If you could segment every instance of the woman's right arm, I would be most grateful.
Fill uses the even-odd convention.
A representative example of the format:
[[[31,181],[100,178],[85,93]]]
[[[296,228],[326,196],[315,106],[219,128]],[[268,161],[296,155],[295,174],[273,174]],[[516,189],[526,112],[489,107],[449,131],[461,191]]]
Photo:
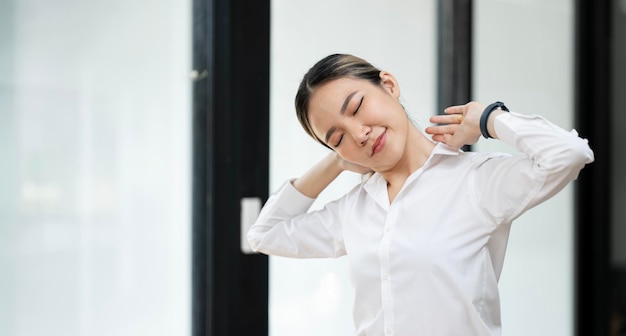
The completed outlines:
[[[342,232],[339,205],[341,200],[328,203],[322,210],[306,213],[317,196],[342,172],[347,169],[356,170],[360,168],[344,161],[336,153],[331,152],[296,180],[289,181],[268,199],[256,221],[247,233],[248,240],[252,249],[266,254],[300,258],[321,257],[337,257],[345,254]]]
[[[295,188],[303,194],[311,198],[315,198],[343,171],[342,164],[342,159],[334,152],[330,152],[329,154],[312,167],[299,178],[292,182]]]
[[[315,198],[342,172],[347,170],[362,174],[370,173],[370,169],[358,165],[344,160],[340,156],[334,152],[331,152],[299,178],[293,181],[293,186],[303,194],[311,198]]]

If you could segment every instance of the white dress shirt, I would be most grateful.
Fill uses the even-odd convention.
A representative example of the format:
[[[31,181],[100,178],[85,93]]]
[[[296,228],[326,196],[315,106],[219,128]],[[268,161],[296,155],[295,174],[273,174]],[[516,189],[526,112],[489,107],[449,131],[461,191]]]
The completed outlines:
[[[568,132],[539,116],[529,116],[511,112],[497,116],[494,127],[500,140],[514,146],[521,154],[463,152],[440,143],[435,147],[426,163],[409,176],[401,190],[390,205],[387,190],[387,183],[381,175],[375,174],[339,199],[316,211],[308,211],[314,200],[300,193],[291,183],[287,183],[268,199],[257,220],[248,233],[248,238],[253,249],[271,255],[300,258],[348,256],[355,292],[353,315],[357,335],[437,336],[442,335],[501,335],[501,326],[498,281],[502,268],[511,222],[524,212],[554,195],[576,177],[585,164],[593,161],[593,153],[584,139],[579,138],[575,131]]]

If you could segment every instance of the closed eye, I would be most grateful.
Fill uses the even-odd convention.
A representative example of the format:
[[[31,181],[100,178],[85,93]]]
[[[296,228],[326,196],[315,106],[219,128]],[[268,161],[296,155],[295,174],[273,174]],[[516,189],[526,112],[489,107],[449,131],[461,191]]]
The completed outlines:
[[[363,102],[364,98],[364,96],[363,95],[359,101],[359,102],[352,115],[353,116],[354,116],[358,113],[361,106]],[[344,134],[341,134],[338,140],[334,146],[334,147],[338,147],[341,144]]]
[[[334,146],[334,147],[338,147],[341,144],[344,134],[341,134],[337,142]]]
[[[361,106],[363,102],[364,98],[364,96],[362,96],[353,114],[353,116],[357,114],[358,113]]]

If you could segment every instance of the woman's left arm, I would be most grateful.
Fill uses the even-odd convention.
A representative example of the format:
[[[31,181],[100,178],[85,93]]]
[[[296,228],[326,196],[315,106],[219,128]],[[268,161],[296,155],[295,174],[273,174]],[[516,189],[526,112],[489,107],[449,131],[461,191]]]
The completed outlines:
[[[508,222],[527,210],[553,196],[565,187],[568,183],[576,178],[583,167],[595,159],[586,139],[581,139],[575,131],[568,132],[540,116],[505,112],[498,109],[492,113],[487,124],[489,134],[514,147],[522,154],[510,157],[485,157],[485,162],[480,162],[473,183],[478,196],[477,203],[497,222]],[[474,103],[470,103],[465,105],[452,107],[446,110],[450,115],[432,117],[431,122],[452,122],[452,124],[429,127],[426,132],[432,134],[435,140],[444,142],[452,146],[460,146],[467,143],[475,143],[480,137],[479,121],[485,105]],[[463,115],[462,122],[458,115]],[[454,120],[460,121],[455,125]]]

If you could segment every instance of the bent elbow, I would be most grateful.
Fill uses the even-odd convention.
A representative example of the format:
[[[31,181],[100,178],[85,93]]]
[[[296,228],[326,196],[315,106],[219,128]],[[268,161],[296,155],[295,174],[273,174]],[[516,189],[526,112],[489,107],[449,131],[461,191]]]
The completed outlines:
[[[254,227],[253,225],[248,231],[246,235],[246,236],[249,246],[253,252],[259,252],[259,248],[260,246],[261,240],[257,232],[255,232]]]
[[[572,166],[579,167],[578,170],[581,170],[585,165],[590,163],[594,161],[595,157],[593,152],[590,147],[586,139],[579,138],[575,145],[571,146],[567,154],[570,158]]]
[[[579,172],[583,169],[585,165],[594,161],[594,154],[588,144],[586,139],[579,138],[562,149],[561,151],[548,160],[552,163],[542,167],[544,169],[554,172],[564,173],[574,179],[578,176]]]

